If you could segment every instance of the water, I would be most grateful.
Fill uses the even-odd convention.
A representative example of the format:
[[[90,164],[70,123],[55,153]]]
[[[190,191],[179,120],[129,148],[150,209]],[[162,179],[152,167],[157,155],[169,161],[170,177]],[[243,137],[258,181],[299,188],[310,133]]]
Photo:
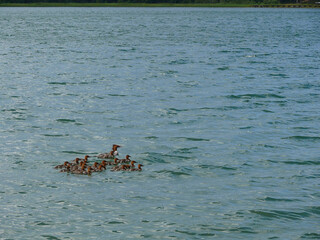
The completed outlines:
[[[147,8],[0,8],[0,147],[1,151],[0,172],[0,239],[278,239],[319,239],[320,196],[319,192],[320,162],[319,153],[320,135],[319,126],[320,78],[319,10],[307,9],[249,9]],[[106,172],[85,176],[70,175],[56,171],[53,167],[67,160],[107,151],[115,143],[122,145],[120,157],[130,154],[137,162],[145,164],[142,172]]]

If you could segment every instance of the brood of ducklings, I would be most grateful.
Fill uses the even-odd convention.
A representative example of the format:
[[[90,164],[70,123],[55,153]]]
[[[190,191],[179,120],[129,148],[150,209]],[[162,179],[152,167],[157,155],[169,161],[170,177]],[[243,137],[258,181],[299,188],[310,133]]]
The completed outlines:
[[[92,156],[90,157],[107,158],[113,158],[113,161],[108,161],[102,160],[100,164],[98,162],[94,162],[92,166],[89,166],[88,158],[91,156],[85,154],[84,158],[77,158],[67,163],[67,161],[60,165],[55,166],[56,169],[61,169],[61,172],[67,172],[75,174],[91,175],[92,172],[101,172],[105,170],[107,166],[113,166],[110,171],[142,171],[142,164],[138,164],[137,169],[135,166],[136,161],[130,160],[130,155],[126,155],[125,159],[119,159],[114,156],[118,156],[118,151],[119,145],[113,144],[112,149],[109,153],[104,153],[97,156]]]

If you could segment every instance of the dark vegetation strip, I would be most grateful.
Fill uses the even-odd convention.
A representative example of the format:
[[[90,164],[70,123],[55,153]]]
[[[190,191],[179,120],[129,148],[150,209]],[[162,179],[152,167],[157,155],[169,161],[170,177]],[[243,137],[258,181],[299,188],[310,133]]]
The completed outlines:
[[[300,3],[266,3],[267,0],[262,0],[265,2],[250,2],[244,2],[242,3],[238,1],[236,2],[212,3],[193,3],[195,2],[185,3],[186,2],[178,3],[164,2],[158,3],[136,2],[38,2],[23,0],[25,2],[21,2],[21,0],[12,0],[9,2],[5,2],[2,0],[0,0],[0,7],[254,7],[259,8],[263,7],[282,8],[320,8],[320,4]]]

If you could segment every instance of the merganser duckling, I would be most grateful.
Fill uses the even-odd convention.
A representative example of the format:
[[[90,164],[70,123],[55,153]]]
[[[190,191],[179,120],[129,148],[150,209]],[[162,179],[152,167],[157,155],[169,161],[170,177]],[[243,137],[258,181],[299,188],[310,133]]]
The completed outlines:
[[[80,158],[76,158],[69,163],[78,164],[79,164]]]
[[[126,157],[127,158],[118,160],[118,163],[130,163],[131,161],[130,157],[132,157],[130,155],[126,155]]]
[[[86,166],[87,165],[83,164],[82,163],[81,168],[76,168],[71,171],[72,173],[77,174],[85,174],[83,173],[87,171],[85,171]]]
[[[67,167],[67,165],[70,163],[67,161],[65,161],[64,164],[58,165],[53,168],[57,169],[61,169]]]
[[[91,157],[89,155],[85,155],[84,159],[80,159],[78,160],[86,161],[87,162],[89,157]]]
[[[113,171],[126,171],[126,169],[125,165],[118,165],[120,166],[115,166],[110,170]]]
[[[125,165],[127,169],[134,169],[135,167],[134,163],[136,163],[136,161],[132,161],[131,160],[130,165]]]
[[[109,165],[107,166],[113,165],[117,165],[118,163],[118,158],[115,158],[113,162],[112,161],[110,162],[105,162],[105,165]]]
[[[91,167],[92,172],[93,171],[97,171],[98,169],[98,162],[94,162],[94,163]]]
[[[130,171],[142,171],[142,168],[141,167],[145,165],[140,164],[139,163],[137,168],[131,168]]]
[[[106,169],[102,164],[100,164],[97,169],[93,170],[96,172],[101,172]]]
[[[70,172],[71,168],[71,166],[69,162],[66,166],[67,167],[59,171],[62,172]]]
[[[130,170],[135,168],[134,162],[135,163],[137,162],[135,161],[131,161],[130,166],[129,164],[121,165],[121,167],[122,165],[125,171],[130,171]]]
[[[87,175],[91,175],[91,171],[92,171],[91,167],[89,166],[86,173],[85,171],[83,174]]]

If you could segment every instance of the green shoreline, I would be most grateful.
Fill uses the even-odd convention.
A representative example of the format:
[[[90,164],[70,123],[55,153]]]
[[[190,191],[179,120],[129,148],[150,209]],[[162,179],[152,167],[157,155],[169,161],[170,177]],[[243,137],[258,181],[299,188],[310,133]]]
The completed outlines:
[[[217,8],[220,7],[245,7],[262,8],[260,7],[273,8],[320,8],[320,4],[247,4],[225,3],[210,3],[196,4],[190,3],[186,4],[158,3],[151,4],[141,3],[78,3],[74,2],[66,3],[44,3],[38,2],[36,3],[0,3],[0,7],[211,7]]]

